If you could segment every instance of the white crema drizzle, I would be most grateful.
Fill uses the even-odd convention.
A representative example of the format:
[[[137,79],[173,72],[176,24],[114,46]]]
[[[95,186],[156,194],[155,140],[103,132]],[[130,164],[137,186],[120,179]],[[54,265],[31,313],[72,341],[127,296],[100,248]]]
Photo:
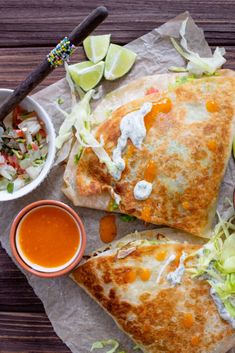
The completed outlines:
[[[113,150],[113,154],[112,159],[116,167],[116,170],[112,172],[113,179],[120,180],[122,172],[125,168],[125,162],[122,157],[122,153],[125,148],[127,144],[129,138],[133,144],[136,148],[141,149],[141,146],[146,135],[146,130],[144,121],[144,117],[151,111],[152,107],[152,103],[146,102],[148,103],[144,103],[140,109],[134,112],[132,112],[123,117],[121,121],[120,126],[121,135],[118,140],[116,148]]]

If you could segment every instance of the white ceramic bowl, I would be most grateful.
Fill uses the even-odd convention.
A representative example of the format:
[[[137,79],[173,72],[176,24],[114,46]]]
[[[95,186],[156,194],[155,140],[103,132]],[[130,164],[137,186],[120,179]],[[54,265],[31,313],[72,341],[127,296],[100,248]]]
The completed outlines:
[[[35,100],[28,96],[19,104],[28,111],[33,111],[33,110],[37,112],[39,118],[44,122],[46,130],[48,137],[48,155],[42,170],[38,177],[20,189],[12,193],[8,193],[7,191],[0,191],[0,201],[7,201],[19,198],[29,193],[42,183],[45,178],[49,172],[53,164],[56,149],[55,146],[55,133],[53,125],[48,115],[41,105],[36,102]],[[9,89],[0,89],[0,105],[6,97],[13,92]]]

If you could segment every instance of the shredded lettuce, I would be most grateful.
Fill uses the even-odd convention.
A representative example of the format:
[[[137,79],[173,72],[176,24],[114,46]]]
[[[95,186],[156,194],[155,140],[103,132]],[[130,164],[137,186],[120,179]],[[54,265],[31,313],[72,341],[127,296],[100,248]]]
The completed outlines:
[[[174,47],[182,57],[188,61],[186,68],[188,72],[197,76],[201,76],[204,74],[208,75],[212,75],[227,61],[224,57],[225,53],[225,49],[217,47],[211,57],[200,57],[200,55],[189,49],[185,35],[188,18],[183,21],[180,30],[180,34],[181,39],[180,41],[180,46],[175,39],[171,37],[171,41]],[[170,67],[171,71],[181,72],[185,68],[177,67]]]
[[[188,270],[192,273],[193,277],[201,277],[207,280],[224,306],[231,318],[235,318],[235,223],[234,225],[235,218],[234,213],[231,218],[225,220],[218,214],[219,221],[214,230],[214,234],[210,241],[199,250],[190,256],[196,256],[197,260],[195,265]]]
[[[96,349],[102,349],[106,347],[107,346],[111,346],[113,347],[109,350],[105,352],[108,353],[115,353],[117,350],[119,346],[119,342],[113,339],[108,339],[110,340],[104,340],[95,342],[92,344],[91,351],[95,350]]]

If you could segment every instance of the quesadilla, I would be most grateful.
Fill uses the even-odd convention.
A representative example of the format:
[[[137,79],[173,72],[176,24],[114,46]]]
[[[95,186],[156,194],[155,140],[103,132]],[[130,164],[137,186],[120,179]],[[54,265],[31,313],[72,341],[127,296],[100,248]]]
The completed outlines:
[[[205,278],[193,278],[187,269],[194,267],[196,259],[193,255],[200,249],[202,245],[182,243],[168,239],[166,235],[175,231],[167,229],[159,229],[129,235],[111,244],[109,248],[102,249],[93,253],[90,258],[77,268],[70,277],[77,283],[99,304],[110,314],[120,328],[131,337],[144,353],[168,353],[172,352],[187,353],[225,353],[232,347],[235,342],[234,330],[230,323],[222,319],[210,293],[211,288]]]
[[[87,148],[83,151],[77,167],[77,192],[82,197],[91,197],[93,201],[97,197],[109,194],[118,204],[120,212],[132,215],[147,222],[174,227],[198,236],[208,236],[215,213],[217,199],[220,186],[231,151],[231,146],[234,133],[234,104],[235,78],[214,76],[197,79],[188,79],[185,83],[174,86],[162,93],[153,91],[141,98],[133,100],[114,110],[108,119],[99,125],[95,133],[96,141],[103,141],[103,147]]]

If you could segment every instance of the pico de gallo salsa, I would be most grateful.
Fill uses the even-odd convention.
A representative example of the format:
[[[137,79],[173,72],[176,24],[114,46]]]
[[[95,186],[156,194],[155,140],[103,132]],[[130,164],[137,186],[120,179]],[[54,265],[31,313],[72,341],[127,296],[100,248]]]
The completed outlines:
[[[48,139],[44,124],[39,118],[36,112],[34,111],[29,112],[17,105],[10,117],[5,119],[6,131],[0,126],[0,191],[7,190],[10,194],[21,188],[36,178],[40,173],[46,160],[48,152]]]

